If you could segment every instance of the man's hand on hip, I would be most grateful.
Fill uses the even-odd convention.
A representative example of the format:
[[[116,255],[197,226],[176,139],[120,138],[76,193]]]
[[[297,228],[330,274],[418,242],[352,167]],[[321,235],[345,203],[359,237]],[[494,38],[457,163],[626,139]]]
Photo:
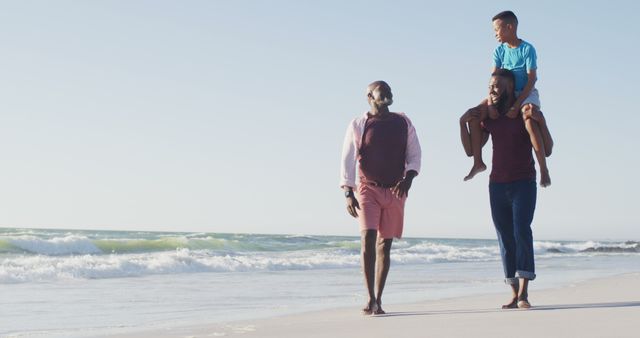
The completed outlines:
[[[405,196],[408,196],[408,192],[410,188],[412,183],[412,179],[406,179],[406,178],[395,184],[397,185],[392,188],[392,193],[399,198],[401,198]]]
[[[417,172],[413,170],[409,170],[411,171],[408,171],[404,179],[403,179],[395,185],[392,189],[392,193],[399,198],[403,197],[408,196],[408,192],[411,187],[413,178],[417,176]]]

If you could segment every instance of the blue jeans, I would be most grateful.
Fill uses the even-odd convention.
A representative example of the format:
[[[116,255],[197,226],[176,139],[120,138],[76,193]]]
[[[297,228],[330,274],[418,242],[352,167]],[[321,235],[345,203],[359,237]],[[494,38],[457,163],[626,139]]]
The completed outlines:
[[[508,183],[489,183],[490,200],[492,217],[497,234],[505,276],[505,283],[514,284],[518,283],[518,278],[535,279],[535,273],[533,239],[531,227],[536,203],[536,197],[537,189],[535,180],[522,180]]]

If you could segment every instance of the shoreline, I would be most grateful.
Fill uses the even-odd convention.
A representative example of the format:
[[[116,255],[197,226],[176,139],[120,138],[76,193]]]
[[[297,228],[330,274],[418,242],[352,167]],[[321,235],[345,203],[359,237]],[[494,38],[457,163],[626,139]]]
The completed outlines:
[[[380,337],[451,337],[462,336],[489,337],[517,334],[521,337],[537,337],[541,336],[560,337],[572,336],[591,337],[634,337],[638,335],[636,321],[640,316],[640,271],[609,277],[600,277],[572,283],[565,287],[549,288],[537,290],[533,288],[529,295],[534,308],[527,310],[500,310],[500,306],[508,297],[508,289],[503,293],[494,293],[410,303],[384,305],[387,315],[375,316],[364,316],[359,313],[359,308],[346,307],[257,319],[195,325],[184,327],[157,329],[150,328],[106,335],[110,337],[262,337],[350,337],[365,336],[369,338]]]

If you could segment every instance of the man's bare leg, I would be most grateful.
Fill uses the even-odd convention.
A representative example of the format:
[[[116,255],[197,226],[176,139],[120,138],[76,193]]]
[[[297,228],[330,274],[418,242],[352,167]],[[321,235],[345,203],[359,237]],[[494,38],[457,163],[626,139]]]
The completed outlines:
[[[481,119],[474,119],[469,122],[469,129],[471,137],[472,152],[474,160],[474,163],[468,175],[464,177],[464,181],[470,180],[477,174],[486,170],[487,168],[482,158],[482,138]]]
[[[363,230],[361,234],[361,250],[363,274],[365,278],[365,284],[368,292],[369,298],[368,302],[362,310],[362,314],[368,315],[372,314],[377,308],[376,300],[374,291],[375,273],[376,251],[376,246],[377,230]]]
[[[527,309],[531,307],[531,306],[528,300],[528,284],[529,280],[525,278],[520,278],[519,281],[519,290],[517,307],[520,308]]]
[[[510,286],[512,290],[512,294],[510,302],[504,305],[502,305],[502,309],[510,309],[517,308],[517,305],[519,293],[519,286],[516,282],[516,284],[510,284]]]
[[[540,185],[543,187],[547,187],[551,185],[551,181],[546,161],[546,153],[543,136],[538,123],[530,118],[525,118],[525,126],[530,136],[530,138],[540,169]],[[538,109],[534,106],[530,105],[525,105],[523,108],[523,114],[529,109]]]
[[[392,244],[393,239],[388,239],[378,238],[377,243],[376,275],[377,287],[377,291],[376,300],[377,308],[374,314],[385,314],[385,313],[381,306],[381,299],[388,273],[390,269],[390,252]]]

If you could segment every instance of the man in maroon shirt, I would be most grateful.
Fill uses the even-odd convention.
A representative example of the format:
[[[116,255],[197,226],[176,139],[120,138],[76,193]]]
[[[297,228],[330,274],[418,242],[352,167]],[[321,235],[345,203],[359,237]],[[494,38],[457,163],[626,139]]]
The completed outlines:
[[[536,278],[535,269],[532,232],[531,228],[536,202],[536,174],[532,152],[532,145],[523,119],[531,118],[541,124],[545,123],[544,116],[539,112],[531,112],[515,119],[507,118],[506,113],[515,101],[513,72],[505,69],[498,69],[492,75],[489,87],[489,98],[500,114],[497,119],[488,119],[483,122],[484,133],[483,144],[487,142],[489,135],[491,135],[493,150],[492,169],[489,186],[492,217],[497,233],[506,282],[512,288],[512,298],[501,308],[530,308],[528,297],[528,282]],[[472,156],[470,132],[467,127],[468,122],[485,114],[486,105],[480,105],[467,111],[460,120],[461,141],[468,156]]]
[[[348,214],[359,219],[361,234],[361,247],[363,271],[369,299],[362,311],[366,314],[384,314],[381,298],[390,266],[390,252],[393,238],[401,238],[403,228],[404,206],[413,179],[420,171],[421,151],[415,129],[407,116],[402,113],[391,113],[388,108],[393,100],[391,89],[385,81],[377,81],[370,84],[367,89],[367,99],[371,108],[364,116],[355,119],[349,124],[343,145],[341,178],[340,185],[345,192]],[[359,182],[356,189],[356,167],[359,174]],[[373,290],[377,284],[377,293]]]

